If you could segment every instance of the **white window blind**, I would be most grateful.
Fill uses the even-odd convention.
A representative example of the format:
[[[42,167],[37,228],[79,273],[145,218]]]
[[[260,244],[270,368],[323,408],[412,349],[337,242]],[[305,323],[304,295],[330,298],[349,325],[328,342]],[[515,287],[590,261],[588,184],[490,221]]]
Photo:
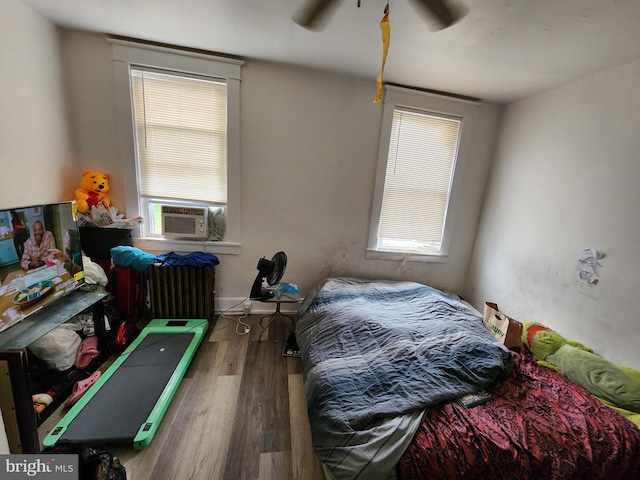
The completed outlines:
[[[441,247],[449,197],[460,138],[462,118],[416,111],[395,107],[393,115],[378,235],[378,248],[388,248],[392,250],[414,250],[438,253]]]
[[[215,80],[161,72],[132,67],[131,73],[137,141],[140,196],[206,202],[224,205],[227,201],[227,88],[225,80]]]

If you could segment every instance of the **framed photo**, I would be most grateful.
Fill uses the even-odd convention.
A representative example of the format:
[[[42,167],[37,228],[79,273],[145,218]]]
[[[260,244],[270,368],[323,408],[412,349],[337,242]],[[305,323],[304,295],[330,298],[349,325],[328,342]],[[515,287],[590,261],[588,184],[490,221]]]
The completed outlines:
[[[42,214],[41,207],[39,206],[37,207],[32,207],[31,215],[34,216],[39,216]]]

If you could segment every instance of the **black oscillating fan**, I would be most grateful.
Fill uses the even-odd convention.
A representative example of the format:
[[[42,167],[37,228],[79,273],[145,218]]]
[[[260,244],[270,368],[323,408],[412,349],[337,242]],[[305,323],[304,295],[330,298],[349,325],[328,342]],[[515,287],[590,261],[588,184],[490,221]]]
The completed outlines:
[[[287,257],[285,253],[281,251],[273,256],[271,260],[267,260],[264,256],[260,259],[257,265],[259,272],[253,284],[250,295],[250,300],[267,300],[274,297],[274,294],[271,290],[262,288],[263,278],[271,286],[277,284],[281,279],[285,271],[287,262]]]

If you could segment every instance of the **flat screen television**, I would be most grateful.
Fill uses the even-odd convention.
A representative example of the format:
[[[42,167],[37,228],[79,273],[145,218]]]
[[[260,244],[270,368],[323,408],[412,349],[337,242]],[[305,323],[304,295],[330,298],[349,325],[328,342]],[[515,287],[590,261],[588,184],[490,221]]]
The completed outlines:
[[[64,202],[9,209],[0,209],[0,331],[18,323],[26,317],[74,290],[85,283],[75,201]]]

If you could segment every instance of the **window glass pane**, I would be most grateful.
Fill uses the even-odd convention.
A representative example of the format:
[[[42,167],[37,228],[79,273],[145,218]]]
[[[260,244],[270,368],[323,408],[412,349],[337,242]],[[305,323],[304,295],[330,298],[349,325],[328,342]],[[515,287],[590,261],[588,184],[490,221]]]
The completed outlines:
[[[131,72],[134,101],[135,124],[137,140],[140,194],[149,197],[201,201],[223,204],[227,202],[227,102],[225,82],[133,68]]]
[[[150,209],[152,213],[151,219],[150,232],[153,234],[160,235],[162,227],[162,205],[158,204],[150,203]]]
[[[454,166],[458,148],[461,126],[461,119],[405,109],[395,108],[393,118],[380,220],[378,246],[408,250],[419,249],[440,250]]]

